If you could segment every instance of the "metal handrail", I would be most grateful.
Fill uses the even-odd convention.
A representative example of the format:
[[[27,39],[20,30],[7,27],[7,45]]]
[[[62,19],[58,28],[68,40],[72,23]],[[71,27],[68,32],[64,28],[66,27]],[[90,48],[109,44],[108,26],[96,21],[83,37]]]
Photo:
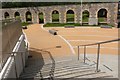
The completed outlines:
[[[88,46],[100,44],[108,43],[118,41],[120,41],[120,39],[116,39],[112,40],[106,41],[96,43],[84,45],[77,45],[80,46]]]
[[[110,40],[96,43],[84,45],[78,45],[78,59],[79,61],[80,49],[79,51],[80,46],[83,46],[84,48],[84,64],[86,60],[86,46],[89,46],[98,45],[97,58],[96,68],[96,72],[97,72],[101,71],[99,69],[99,61],[100,49],[101,44],[109,43],[117,41],[120,41],[120,38],[112,40]]]

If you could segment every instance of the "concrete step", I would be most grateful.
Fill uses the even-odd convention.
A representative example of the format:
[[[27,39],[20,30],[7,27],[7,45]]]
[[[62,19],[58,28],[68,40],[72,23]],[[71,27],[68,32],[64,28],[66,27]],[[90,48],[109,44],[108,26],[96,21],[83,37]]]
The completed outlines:
[[[52,66],[51,62],[50,64],[47,64],[42,67],[42,65],[38,65],[34,66],[36,65],[32,66],[28,66],[26,69],[25,67],[25,71],[36,70],[40,69],[41,66],[43,70],[44,69],[48,69],[46,68],[50,69]],[[83,63],[78,64],[78,63],[66,65],[58,63],[55,64],[55,69],[59,68],[68,67],[69,65],[72,66],[79,65],[83,65]]]
[[[74,60],[69,60],[57,62],[53,63],[53,62],[48,60],[48,63],[43,65],[44,64],[41,64],[36,60],[35,64],[34,62],[31,63],[35,65],[30,65],[30,64],[29,62],[29,66],[25,68],[23,73],[22,73],[20,77],[23,78],[37,78],[45,80],[52,77],[57,80],[58,78],[60,79],[64,79],[66,80],[66,78],[69,80],[73,79],[74,78],[97,78],[108,77],[112,77],[112,76],[104,72],[100,72],[96,73],[95,71],[95,67],[91,66],[88,64],[86,64],[80,61]]]
[[[57,68],[55,68],[55,71],[59,71],[61,69],[62,70],[70,68],[79,68],[86,67],[90,67],[86,65],[73,65],[71,66],[65,66]]]
[[[90,69],[92,68],[86,67],[79,68],[77,67],[75,68],[69,68],[62,70],[61,69],[57,71],[54,72],[54,74],[62,73],[67,72],[78,70]]]
[[[108,74],[105,73],[107,72],[97,72],[99,73],[87,75],[83,76],[75,77],[78,78],[103,78],[112,77],[112,75]]]
[[[80,70],[74,70],[69,72],[69,71],[64,73],[54,74],[55,78],[56,76],[57,78],[66,76],[67,77],[69,75],[73,74],[86,72],[90,71],[94,71],[96,70],[88,69],[84,69]]]
[[[23,74],[19,77],[22,78],[28,78],[26,77],[30,78],[34,78],[34,76],[38,76],[39,74],[39,77],[41,73],[39,72],[37,73],[35,73]]]
[[[96,73],[95,70],[87,69],[89,70],[84,70],[72,72],[64,75],[55,76],[55,78],[75,78],[79,76],[84,76],[90,74],[95,74]]]

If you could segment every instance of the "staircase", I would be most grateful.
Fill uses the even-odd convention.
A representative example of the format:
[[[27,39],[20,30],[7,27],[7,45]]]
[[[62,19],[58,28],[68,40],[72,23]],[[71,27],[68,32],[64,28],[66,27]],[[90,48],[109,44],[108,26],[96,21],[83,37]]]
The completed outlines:
[[[26,66],[23,72],[20,76],[20,78],[22,78],[24,80],[29,79],[27,80],[33,79],[31,80],[36,79],[34,80],[39,79],[45,80],[43,79],[56,80],[73,80],[75,78],[87,78],[83,80],[88,80],[88,78],[93,78],[98,80],[102,78],[109,78],[113,76],[109,74],[107,74],[107,73],[103,71],[97,72],[95,70],[95,66],[92,66],[88,64],[83,63],[80,59],[80,61],[73,59],[75,60],[70,60],[55,62],[50,53],[46,51],[42,51],[42,53],[40,52],[43,58],[43,61],[41,61],[40,56],[37,55],[39,54],[32,56],[32,57],[28,59],[27,66],[27,68]]]

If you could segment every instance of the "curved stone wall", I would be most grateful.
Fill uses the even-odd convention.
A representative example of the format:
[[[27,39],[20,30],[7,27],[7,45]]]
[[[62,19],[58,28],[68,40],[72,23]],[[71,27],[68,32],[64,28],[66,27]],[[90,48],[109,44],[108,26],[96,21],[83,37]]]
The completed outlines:
[[[27,11],[30,11],[32,15],[32,22],[35,23],[39,23],[38,13],[39,14],[41,12],[43,12],[44,18],[44,23],[52,23],[52,11],[57,10],[59,13],[59,22],[62,23],[66,23],[66,12],[69,10],[73,10],[74,12],[74,23],[82,23],[81,16],[82,16],[81,13],[86,10],[89,11],[89,25],[97,25],[98,23],[98,19],[97,14],[98,16],[98,11],[101,9],[106,9],[107,11],[107,23],[109,23],[115,26],[117,26],[117,17],[118,9],[118,5],[117,1],[116,3],[111,2],[113,3],[95,3],[87,4],[83,4],[82,9],[81,11],[81,5],[70,5],[54,6],[50,6],[40,7],[36,7],[20,8],[14,8],[6,9],[2,9],[2,17],[4,20],[4,13],[7,12],[9,13],[10,17],[10,18],[14,18],[14,16],[15,12],[19,12],[20,14],[20,15],[22,22],[26,22],[26,15],[25,15]]]

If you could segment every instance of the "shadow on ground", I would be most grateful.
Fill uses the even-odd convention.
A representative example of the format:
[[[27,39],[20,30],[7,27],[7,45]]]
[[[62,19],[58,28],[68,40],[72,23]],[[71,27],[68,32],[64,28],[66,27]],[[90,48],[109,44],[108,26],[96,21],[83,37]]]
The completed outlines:
[[[43,76],[42,72],[45,66],[46,67],[47,67],[48,70],[46,70],[47,73],[46,74],[52,77],[54,75],[55,63],[55,62],[50,52],[43,50],[40,49],[30,48],[29,54],[30,53],[28,60],[27,60],[25,68],[22,74],[21,73],[21,78],[25,78],[23,79],[28,78],[32,78],[37,77],[42,78],[44,75]]]

